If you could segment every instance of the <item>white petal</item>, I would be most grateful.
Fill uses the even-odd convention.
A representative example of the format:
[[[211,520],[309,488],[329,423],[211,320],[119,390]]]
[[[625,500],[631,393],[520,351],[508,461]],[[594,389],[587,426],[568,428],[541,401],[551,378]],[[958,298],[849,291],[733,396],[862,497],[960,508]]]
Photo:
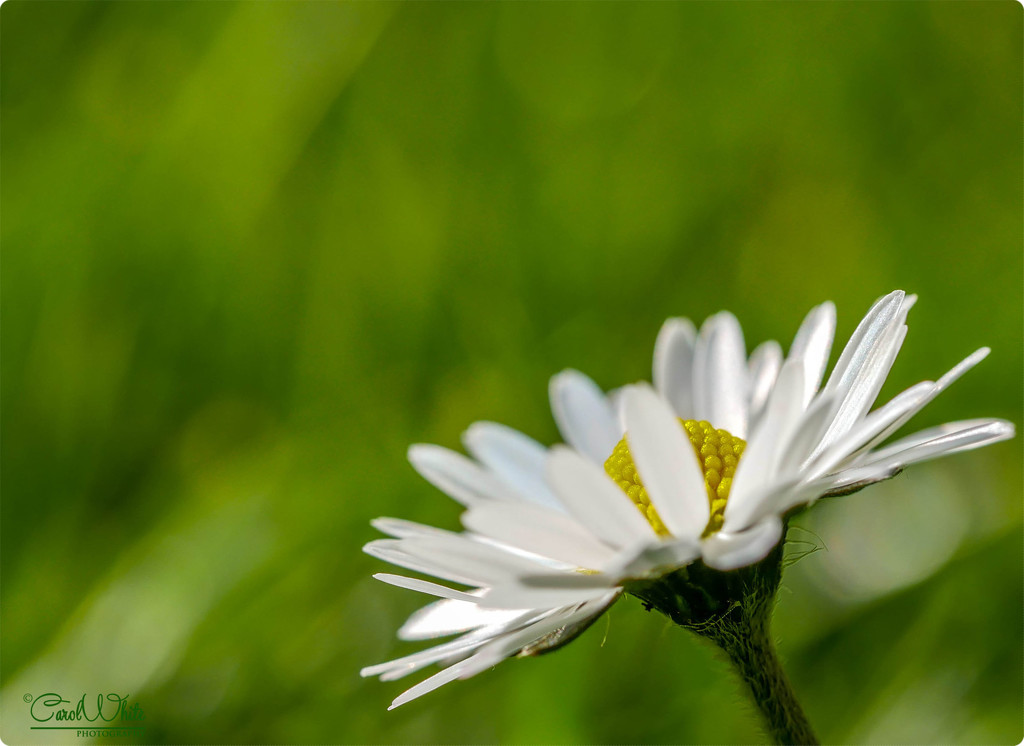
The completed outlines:
[[[478,602],[479,591],[472,593],[477,598],[471,603],[446,599],[425,606],[412,614],[398,631],[397,636],[403,640],[419,640],[440,637],[486,626],[498,626],[511,623],[527,614],[535,614],[536,610],[524,609],[491,609],[481,607]]]
[[[885,429],[860,449],[863,454],[884,441],[898,430],[916,414],[948,387],[968,371],[988,356],[990,349],[983,347],[971,354],[955,366],[937,381],[930,395],[920,400],[917,405]]]
[[[410,570],[436,576],[457,583],[476,586],[484,584],[479,579],[465,571],[450,571],[434,562],[412,554],[405,550],[405,541],[416,541],[413,539],[383,539],[370,542],[363,546],[363,551],[373,557]]]
[[[471,644],[465,644],[453,650],[435,651],[431,658],[407,664],[401,668],[395,668],[380,674],[379,681],[386,682],[398,680],[429,666],[434,663],[446,668],[466,658],[489,641],[482,640]]]
[[[416,444],[409,448],[408,457],[415,469],[426,479],[453,498],[467,506],[482,500],[500,499],[509,500],[519,500],[518,495],[496,477],[468,458],[448,449],[439,446],[426,444]]]
[[[541,555],[531,552],[519,547],[495,540],[487,536],[466,532],[464,536],[470,537],[475,541],[495,547],[502,551],[542,565],[549,570],[575,570],[575,566]]]
[[[834,393],[841,398],[834,420],[824,435],[818,451],[819,454],[850,429],[870,408],[874,402],[904,340],[908,328],[903,323],[907,309],[900,307],[903,297],[899,290],[876,305],[854,333],[825,389],[826,393]]]
[[[553,414],[564,440],[596,463],[603,464],[622,436],[615,414],[601,389],[588,377],[576,370],[566,370],[554,376],[551,380],[549,390]]]
[[[639,578],[679,568],[689,564],[701,555],[700,539],[691,537],[677,538],[673,537],[643,548],[632,556],[626,555],[616,564],[609,566],[605,573],[621,579]]]
[[[548,639],[552,634],[575,630],[570,639],[582,632],[619,597],[620,592],[616,590],[602,595],[583,603],[573,605],[562,608],[523,627],[497,638],[479,651],[479,656],[496,662],[534,647],[539,643],[546,642],[555,646],[546,649],[555,649],[561,644]]]
[[[790,349],[789,356],[802,358],[804,365],[804,387],[803,404],[805,408],[821,383],[831,350],[836,324],[836,311],[833,303],[825,302],[811,310],[802,324]]]
[[[697,409],[698,419],[708,420],[717,428],[723,428],[740,438],[746,437],[748,414],[748,388],[746,354],[742,330],[734,315],[727,312],[720,312],[706,321],[700,332],[706,343],[702,348],[703,360],[695,359],[695,364],[703,368],[700,381],[704,390],[701,394]]]
[[[365,677],[382,676],[389,680],[394,680],[457,653],[465,653],[481,646],[493,639],[493,634],[485,635],[477,633],[472,633],[458,638],[394,660],[365,667],[360,670],[360,676]]]
[[[905,293],[899,289],[878,300],[867,313],[854,332],[840,356],[826,386],[826,390],[848,390],[857,371],[872,348],[878,343],[897,316],[905,298]]]
[[[465,592],[452,589],[438,584],[423,580],[385,573],[375,573],[373,577],[391,585],[428,594],[442,598],[464,601],[472,603],[477,602],[477,597]]]
[[[579,573],[565,573],[560,575],[552,574],[546,576],[538,574],[525,576],[512,583],[506,583],[494,588],[481,601],[484,606],[500,608],[520,608],[526,606],[539,608],[564,606],[593,600],[607,593],[616,586],[616,577],[600,573],[591,575]],[[556,581],[564,581],[563,585],[556,585]]]
[[[731,518],[732,524],[745,526],[757,508],[754,498],[773,482],[781,445],[789,440],[800,420],[803,390],[803,363],[798,359],[789,359],[783,366],[771,395],[764,415],[757,431],[753,433],[739,462],[730,493],[726,513],[727,521]]]
[[[700,540],[667,538],[656,544],[645,546],[634,552],[624,551],[606,569],[596,573],[551,572],[535,575],[528,575],[517,579],[516,584],[525,588],[512,600],[523,601],[529,600],[531,604],[546,605],[553,602],[564,603],[574,597],[559,594],[568,591],[578,592],[604,588],[614,588],[624,580],[642,578],[680,568],[690,563],[701,556]],[[504,587],[500,590],[488,591],[489,595],[507,602],[510,598]],[[540,590],[560,592],[550,596],[525,595]]]
[[[432,634],[422,634],[418,636],[399,634],[400,639],[413,640],[439,636],[469,629],[473,630],[455,639],[391,661],[367,667],[361,670],[361,676],[380,676],[381,680],[395,680],[433,663],[452,663],[463,658],[477,648],[495,639],[563,611],[559,609],[498,610],[494,609],[481,609],[474,604],[475,613],[461,615],[470,622],[457,629],[435,629]],[[462,602],[445,600],[429,605],[412,616],[414,617],[448,604],[470,607]],[[451,613],[444,622],[451,628]]]
[[[549,652],[560,648],[572,641],[589,628],[604,611],[621,596],[621,589],[615,589],[575,607],[566,608],[556,611],[552,616],[552,620],[559,622],[559,627],[543,637],[533,640],[517,651],[517,655],[533,655]]]
[[[989,347],[982,347],[977,350],[965,358],[939,379],[937,383],[939,392],[946,389],[950,385],[957,380],[965,373],[971,369],[987,357],[991,351]]]
[[[618,594],[608,594],[589,602],[558,610],[535,621],[519,629],[511,630],[491,640],[470,658],[455,665],[460,666],[457,677],[461,679],[466,679],[539,642],[558,630],[578,625],[603,613]],[[437,687],[437,684],[420,689],[415,687],[396,699],[392,707],[398,706]],[[450,678],[440,681],[445,684]]]
[[[827,476],[810,484],[807,489],[812,492],[815,499],[820,496],[826,496],[830,494],[862,487],[892,478],[901,471],[901,467],[884,464],[846,468]],[[783,511],[790,506],[782,506]]]
[[[563,446],[556,446],[551,449],[548,464],[548,479],[561,501],[577,521],[597,537],[617,548],[625,548],[656,541],[656,536],[650,525],[615,482],[610,479],[601,468],[587,461],[574,451]]]
[[[494,665],[494,661],[489,658],[483,659],[474,656],[457,663],[428,678],[406,691],[394,700],[388,709],[391,710],[432,691],[447,683],[460,678],[468,678]]]
[[[693,420],[707,420],[711,412],[711,390],[714,382],[708,381],[708,342],[709,320],[706,320],[697,336],[694,347],[694,355],[692,367],[692,398]]]
[[[615,415],[618,432],[625,433],[625,424],[622,403],[622,394],[624,387],[619,387],[610,390],[606,393],[606,397]]]
[[[472,659],[467,659],[454,664],[407,690],[394,700],[388,708],[389,711],[394,709],[415,699],[437,689],[445,684],[458,679],[461,673],[472,665]]]
[[[951,423],[916,433],[870,455],[868,459],[857,466],[867,466],[885,463],[901,466],[983,446],[1014,437],[1015,428],[1012,422],[994,419],[982,419]]]
[[[750,407],[748,431],[752,432],[761,415],[776,380],[783,361],[781,346],[773,340],[762,343],[755,349],[750,358],[748,365],[750,373]]]
[[[805,479],[809,481],[820,478],[831,472],[861,446],[916,406],[924,398],[930,396],[935,384],[928,382],[922,382],[901,393],[859,422],[808,465]]]
[[[544,477],[545,472],[546,448],[536,441],[520,432],[500,424],[488,422],[480,422],[472,424],[464,434],[463,441],[468,451],[479,461],[508,483],[524,498],[539,504],[562,509],[557,500],[546,484]]]
[[[408,538],[416,536],[433,536],[453,533],[436,527],[396,518],[382,517],[371,520],[371,525],[380,531],[397,538]]]
[[[492,503],[473,507],[462,516],[462,523],[470,530],[531,552],[584,568],[601,568],[615,556],[615,552],[569,516],[540,507],[528,504]]]
[[[875,401],[902,345],[908,329],[907,325],[902,324],[890,328],[889,332],[866,360],[860,375],[838,405],[835,417],[819,443],[818,456],[848,433],[865,415]]]
[[[793,476],[804,465],[820,441],[823,431],[832,420],[837,402],[832,394],[824,394],[815,399],[809,408],[804,412],[789,441],[782,448],[778,465],[778,473],[783,476]]]
[[[812,485],[804,484],[798,477],[779,479],[758,486],[744,505],[746,506],[742,512],[733,509],[731,496],[725,511],[722,531],[734,533],[744,532],[767,517],[773,515],[782,515],[790,507],[812,500],[822,493],[813,491],[818,486],[817,482]]]
[[[653,372],[652,380],[655,388],[671,403],[678,417],[685,419],[694,419],[693,392],[693,368],[696,331],[691,321],[685,318],[673,318],[666,321],[659,332],[654,349]]]
[[[653,505],[667,528],[676,537],[699,537],[707,525],[710,513],[702,471],[695,452],[682,427],[671,411],[668,404],[647,386],[631,386],[624,394],[628,444],[636,469]]]
[[[773,515],[766,518],[754,526],[741,533],[730,533],[720,530],[704,541],[703,545],[704,561],[710,567],[723,571],[727,571],[755,563],[764,558],[780,540],[782,533],[782,522],[778,516]]]
[[[893,455],[932,440],[963,430],[969,430],[982,425],[987,425],[993,422],[1000,421],[992,418],[977,418],[948,423],[921,430],[897,440],[882,448],[869,453],[856,465],[861,465],[890,460]]]
[[[604,589],[605,591],[614,586],[616,581],[603,573],[550,573],[546,574],[525,576],[518,579],[517,583],[525,588],[544,590],[583,590]]]
[[[463,575],[472,579],[471,585],[480,586],[496,585],[522,575],[541,573],[551,570],[548,566],[495,545],[474,540],[471,536],[462,534],[447,536],[402,539],[400,550],[410,557],[420,559],[431,568],[430,574],[451,579],[453,575]]]

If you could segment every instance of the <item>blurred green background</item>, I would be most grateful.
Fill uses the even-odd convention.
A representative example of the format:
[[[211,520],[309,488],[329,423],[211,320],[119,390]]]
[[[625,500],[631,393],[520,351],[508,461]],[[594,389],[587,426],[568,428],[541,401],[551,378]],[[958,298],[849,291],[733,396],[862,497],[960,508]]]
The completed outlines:
[[[571,365],[610,387],[649,376],[653,340],[664,317],[734,310],[752,346],[770,337],[788,344],[806,310],[826,298],[837,302],[841,343],[873,300],[897,286],[920,294],[909,337],[882,397],[939,374],[984,343],[994,354],[917,418],[915,426],[988,415],[1022,422],[1022,9],[1016,2],[511,4],[7,2],[2,10],[2,696],[4,741],[30,740],[23,693],[122,691],[145,708],[147,742],[676,742],[747,743],[762,737],[736,678],[709,646],[627,599],[571,646],[550,657],[508,663],[389,713],[387,703],[414,681],[360,680],[358,668],[412,651],[393,632],[426,598],[372,581],[384,565],[360,553],[374,516],[393,515],[456,529],[459,507],[417,476],[404,460],[410,442],[458,445],[459,433],[475,419],[500,420],[549,443],[557,439],[545,396],[548,376]],[[793,554],[825,546],[788,569],[774,627],[795,684],[824,742],[1017,743],[1024,734],[1020,439],[910,470],[897,480],[811,510],[791,536]]]

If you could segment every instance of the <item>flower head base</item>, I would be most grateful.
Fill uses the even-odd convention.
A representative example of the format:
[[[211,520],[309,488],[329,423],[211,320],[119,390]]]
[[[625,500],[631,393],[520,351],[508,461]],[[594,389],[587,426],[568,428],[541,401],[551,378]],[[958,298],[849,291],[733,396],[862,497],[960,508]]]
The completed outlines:
[[[703,472],[705,488],[708,496],[710,517],[704,532],[705,537],[721,529],[729,494],[739,459],[746,446],[746,442],[723,429],[715,429],[708,421],[680,420],[688,438],[695,451]],[[660,537],[672,535],[653,506],[636,468],[625,436],[616,446],[604,465],[605,471],[620,487],[634,503]]]

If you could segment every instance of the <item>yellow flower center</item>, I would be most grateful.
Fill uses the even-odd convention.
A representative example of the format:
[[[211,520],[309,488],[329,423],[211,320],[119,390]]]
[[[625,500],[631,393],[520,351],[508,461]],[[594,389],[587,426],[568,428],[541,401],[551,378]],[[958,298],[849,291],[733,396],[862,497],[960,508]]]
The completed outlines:
[[[746,444],[744,440],[734,436],[724,429],[715,429],[708,421],[680,420],[701,465],[710,508],[710,518],[703,536],[710,535],[721,528],[735,470]],[[666,536],[670,534],[651,502],[637,472],[625,437],[616,446],[604,465],[605,470],[633,502],[659,535]]]

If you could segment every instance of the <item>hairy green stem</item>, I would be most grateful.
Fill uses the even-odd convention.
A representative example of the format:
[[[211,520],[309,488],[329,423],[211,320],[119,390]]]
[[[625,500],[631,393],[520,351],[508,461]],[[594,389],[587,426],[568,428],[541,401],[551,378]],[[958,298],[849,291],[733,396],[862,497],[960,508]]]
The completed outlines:
[[[819,743],[776,654],[769,628],[769,623],[782,573],[782,549],[781,544],[760,563],[729,572],[715,571],[698,562],[657,579],[635,582],[626,587],[629,592],[643,601],[647,608],[659,610],[678,625],[691,630],[715,643],[726,653],[747,685],[771,736],[779,744],[807,745]]]
[[[728,656],[749,688],[753,700],[762,714],[768,730],[776,743],[806,745],[819,743],[776,654],[774,644],[769,631],[767,615],[748,619],[737,607],[718,624],[704,630],[695,630],[716,643]]]

